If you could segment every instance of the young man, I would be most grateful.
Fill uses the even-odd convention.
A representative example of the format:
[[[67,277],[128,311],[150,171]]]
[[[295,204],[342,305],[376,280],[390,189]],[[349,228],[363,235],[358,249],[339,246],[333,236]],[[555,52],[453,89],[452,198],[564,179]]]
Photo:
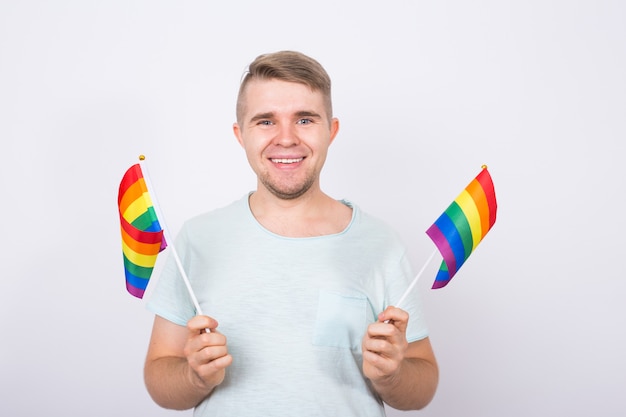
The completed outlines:
[[[257,189],[230,205],[187,221],[175,242],[200,305],[209,316],[197,316],[173,261],[169,260],[147,307],[156,314],[145,366],[145,380],[149,393],[160,406],[176,409],[194,408],[196,416],[385,416],[383,402],[397,409],[419,409],[430,403],[438,382],[438,369],[416,297],[401,310],[393,307],[413,278],[405,250],[394,232],[350,203],[333,199],[320,189],[320,175],[329,147],[338,133],[339,121],[332,116],[330,77],[317,61],[297,52],[285,51],[260,56],[251,64],[240,88],[234,132],[258,178]]]

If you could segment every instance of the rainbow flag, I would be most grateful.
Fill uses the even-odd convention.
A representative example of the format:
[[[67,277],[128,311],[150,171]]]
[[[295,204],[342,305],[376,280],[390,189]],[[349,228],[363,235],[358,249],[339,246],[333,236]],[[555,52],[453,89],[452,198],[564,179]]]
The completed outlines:
[[[139,164],[135,164],[127,170],[120,184],[118,198],[118,203],[121,227],[123,257],[126,281],[126,287],[129,293],[138,298],[142,298],[148,283],[158,255],[167,245],[163,235],[163,231],[159,223]]]
[[[496,219],[497,205],[494,186],[486,166],[483,166],[481,171],[459,195],[444,212],[426,232],[433,241],[442,255],[443,259],[432,288],[436,289],[446,286],[493,226]]]

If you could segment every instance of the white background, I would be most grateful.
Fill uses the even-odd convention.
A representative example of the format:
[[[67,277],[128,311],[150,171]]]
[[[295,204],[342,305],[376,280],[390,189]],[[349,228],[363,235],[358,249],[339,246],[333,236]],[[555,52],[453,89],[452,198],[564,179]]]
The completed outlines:
[[[478,172],[488,163],[499,199],[499,221],[446,289],[430,290],[439,256],[415,290],[421,293],[442,372],[437,398],[423,411],[406,415],[441,416],[625,416],[623,396],[626,385],[626,298],[624,197],[626,174],[623,162],[626,127],[626,4],[620,0],[568,1],[311,1],[61,1],[0,1],[0,332],[0,416],[167,416],[191,414],[162,410],[152,403],[143,386],[142,368],[152,320],[143,303],[125,292],[116,198],[121,175],[143,153],[170,231],[175,235],[186,218],[233,201],[255,187],[255,179],[231,131],[238,82],[247,64],[261,53],[285,49],[301,50],[319,60],[333,77],[335,112],[343,127],[330,152],[322,185],[335,198],[347,198],[398,228],[409,247],[417,271],[434,248],[424,231]],[[156,280],[165,257],[158,258]],[[389,409],[389,416],[405,415]]]

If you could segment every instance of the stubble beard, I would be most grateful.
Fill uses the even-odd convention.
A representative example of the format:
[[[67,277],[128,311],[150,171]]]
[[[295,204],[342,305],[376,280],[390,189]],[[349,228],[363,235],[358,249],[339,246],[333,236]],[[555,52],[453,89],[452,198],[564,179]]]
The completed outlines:
[[[300,197],[306,193],[312,187],[315,182],[317,177],[314,175],[308,175],[303,182],[294,184],[281,184],[277,181],[273,181],[268,175],[263,175],[258,178],[265,188],[272,194],[278,198],[284,200],[292,200]]]

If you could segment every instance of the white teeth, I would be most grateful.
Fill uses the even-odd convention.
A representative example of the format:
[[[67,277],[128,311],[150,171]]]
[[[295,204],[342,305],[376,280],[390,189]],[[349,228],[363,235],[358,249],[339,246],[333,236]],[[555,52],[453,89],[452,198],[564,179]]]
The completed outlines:
[[[303,158],[291,159],[284,158],[282,159],[272,159],[270,160],[274,163],[278,163],[287,164],[296,163],[302,161]]]

